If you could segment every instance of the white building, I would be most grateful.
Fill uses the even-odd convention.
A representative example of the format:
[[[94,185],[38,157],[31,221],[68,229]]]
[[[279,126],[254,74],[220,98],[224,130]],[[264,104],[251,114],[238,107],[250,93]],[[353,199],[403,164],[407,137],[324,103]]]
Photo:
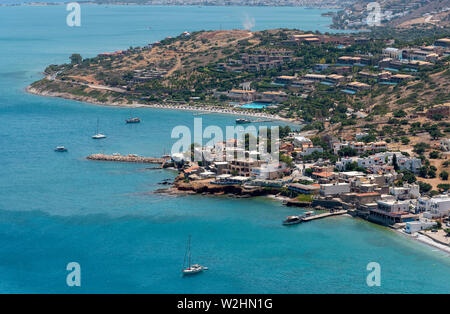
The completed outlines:
[[[351,186],[350,183],[335,183],[331,184],[321,184],[320,187],[320,194],[324,196],[340,195],[346,193],[350,193]]]
[[[450,197],[447,195],[441,195],[436,197],[430,198],[419,198],[417,203],[418,211],[424,212],[423,217],[430,219],[439,218],[450,215]]]
[[[262,164],[261,166],[252,168],[251,171],[251,176],[255,178],[260,179],[272,180],[280,178],[284,176],[289,169],[287,169],[286,165],[283,163],[271,163],[269,164]]]
[[[311,145],[312,147],[312,141],[309,139],[303,136],[297,136],[295,137],[293,142],[294,146],[302,148],[304,144],[308,145]]]
[[[420,189],[419,185],[415,184],[404,184],[403,187],[392,187],[389,189],[390,194],[392,195],[398,200],[415,199],[420,197]]]
[[[379,200],[378,202],[377,200],[378,208],[378,209],[383,211],[392,213],[393,212],[408,212],[409,210],[409,201],[397,201]]]
[[[393,156],[396,155],[397,160],[397,164],[400,170],[408,170],[414,173],[418,172],[422,165],[421,160],[418,158],[405,156],[399,152],[382,152],[363,158],[354,157],[346,158],[341,158],[341,160],[336,163],[336,167],[341,171],[345,169],[345,167],[348,163],[357,162],[359,167],[375,170],[373,172],[377,172],[381,166],[392,165],[393,160]]]
[[[323,152],[323,148],[321,147],[309,147],[305,148],[303,152],[299,153],[303,156],[311,155],[313,152],[317,152],[321,153]]]
[[[412,221],[410,222],[406,222],[405,231],[406,232],[410,234],[417,232],[422,230],[429,229],[436,225],[437,223],[433,221]]]
[[[440,141],[440,146],[443,151],[448,152],[450,151],[450,138],[445,138]]]
[[[383,55],[393,59],[400,59],[400,58],[402,51],[402,50],[395,48],[391,47],[387,47],[382,50]]]
[[[365,132],[360,132],[362,133],[357,133],[355,136],[356,140],[360,140],[360,139],[365,137],[369,135],[369,133]]]

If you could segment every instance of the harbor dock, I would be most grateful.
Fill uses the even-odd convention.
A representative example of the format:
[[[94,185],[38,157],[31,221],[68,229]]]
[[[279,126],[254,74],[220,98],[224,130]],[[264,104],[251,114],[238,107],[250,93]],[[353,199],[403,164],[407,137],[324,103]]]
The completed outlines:
[[[130,154],[131,155],[122,155],[116,154],[112,155],[100,154],[93,154],[87,157],[88,160],[104,161],[119,162],[141,163],[154,164],[160,164],[160,165],[164,164],[165,160],[164,158],[146,157],[142,157]]]
[[[307,217],[302,218],[302,221],[305,222],[314,220],[319,219],[326,218],[326,217],[342,215],[347,213],[347,210],[340,210],[336,211],[330,212],[314,215]]]

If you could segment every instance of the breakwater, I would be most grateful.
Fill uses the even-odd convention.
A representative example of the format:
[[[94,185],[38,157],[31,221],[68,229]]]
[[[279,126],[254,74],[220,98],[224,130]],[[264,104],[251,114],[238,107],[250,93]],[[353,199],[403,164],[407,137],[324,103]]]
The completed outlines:
[[[142,157],[134,155],[122,155],[116,154],[112,155],[100,154],[92,154],[87,157],[88,160],[104,161],[117,162],[124,162],[139,163],[156,164],[160,164],[160,165],[164,164],[166,160],[164,158],[148,157]]]

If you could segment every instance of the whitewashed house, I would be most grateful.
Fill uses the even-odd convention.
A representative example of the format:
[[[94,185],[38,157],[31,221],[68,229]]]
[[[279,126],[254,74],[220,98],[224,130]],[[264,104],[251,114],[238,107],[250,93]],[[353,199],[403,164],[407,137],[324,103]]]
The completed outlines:
[[[423,217],[430,219],[439,218],[450,215],[450,197],[447,195],[441,195],[436,197],[430,198],[419,198],[417,203],[418,211],[424,212]]]

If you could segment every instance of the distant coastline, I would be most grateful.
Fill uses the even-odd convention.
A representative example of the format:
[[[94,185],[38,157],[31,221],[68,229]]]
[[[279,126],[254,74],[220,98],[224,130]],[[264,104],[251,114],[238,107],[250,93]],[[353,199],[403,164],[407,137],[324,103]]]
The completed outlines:
[[[113,2],[77,1],[80,5],[96,5],[100,6],[104,5],[119,6],[183,6],[190,7],[194,6],[201,7],[268,7],[299,7],[307,9],[342,9],[344,6],[337,4],[332,5],[330,4],[318,4],[314,3],[308,4],[285,3],[281,4],[277,1],[274,1],[262,4],[246,3],[247,2],[239,3],[205,3],[192,1],[191,3],[172,3],[168,4],[164,3],[148,2],[138,3],[130,1],[130,2],[125,1],[121,2]],[[72,1],[56,2],[38,2],[28,1],[30,2],[6,3],[0,3],[0,7],[25,6],[47,6],[66,5]]]

